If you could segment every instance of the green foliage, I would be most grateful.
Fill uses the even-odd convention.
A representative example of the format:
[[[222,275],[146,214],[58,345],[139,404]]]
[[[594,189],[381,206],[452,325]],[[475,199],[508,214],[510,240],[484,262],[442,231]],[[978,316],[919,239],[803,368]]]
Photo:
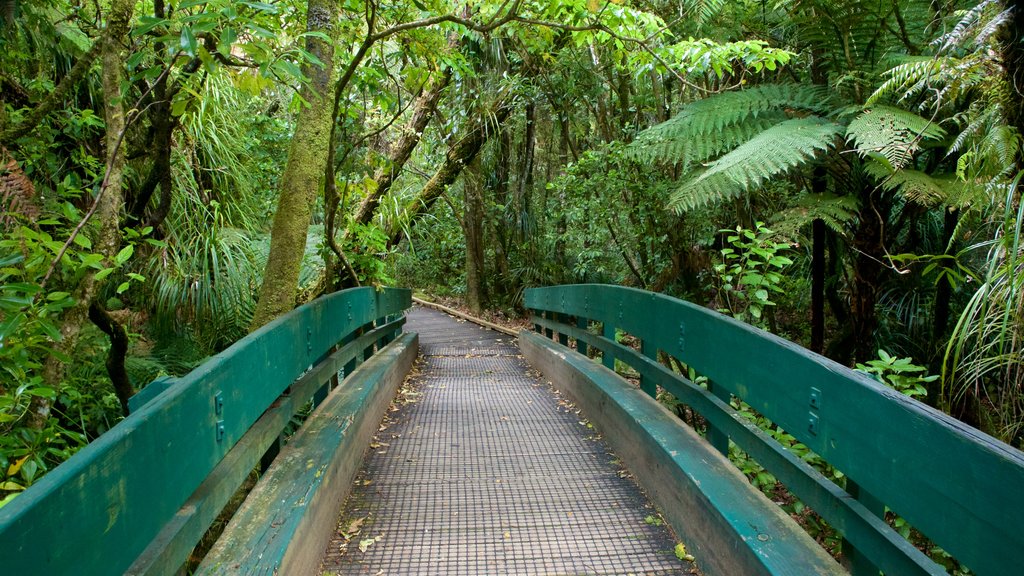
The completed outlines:
[[[843,131],[840,125],[815,117],[806,117],[783,121],[761,132],[709,164],[707,168],[698,172],[695,176],[683,182],[670,198],[669,207],[681,212],[706,204],[731,199],[758,188],[771,178],[781,176],[813,159],[821,152],[830,150],[834,145],[834,140]]]
[[[642,131],[628,150],[639,159],[650,161],[662,161],[682,164],[685,168],[717,156],[741,144],[787,118],[787,112],[823,114],[829,110],[827,93],[817,87],[793,84],[769,84],[738,91],[724,92],[687,104],[671,119]]]
[[[1024,340],[1024,324],[1021,320],[1024,306],[1024,205],[1017,192],[1021,177],[1019,174],[1008,189],[1002,223],[993,240],[985,244],[989,249],[984,277],[962,311],[945,350],[942,377],[942,394],[945,407],[972,403],[984,406],[982,426],[987,431],[1009,443],[1024,445],[1024,358],[1021,345]]]
[[[865,110],[854,118],[847,127],[846,136],[849,141],[857,146],[856,150],[860,155],[874,158],[883,163],[892,170],[899,170],[908,165],[921,145],[922,140],[941,140],[945,135],[945,131],[935,123],[905,110],[888,106],[876,106]]]
[[[821,194],[803,194],[798,196],[792,207],[780,211],[773,215],[770,222],[772,228],[781,236],[787,238],[797,238],[801,230],[812,223],[816,219],[820,219],[837,234],[843,235],[847,234],[849,227],[856,220],[859,207],[858,199],[853,196],[838,196],[827,193]]]
[[[926,371],[926,367],[913,364],[912,358],[899,358],[889,355],[885,350],[879,349],[878,354],[878,359],[870,360],[865,364],[857,364],[856,369],[872,376],[880,382],[910,397],[923,399],[928,395],[925,385],[938,379],[939,375],[922,376]]]
[[[349,234],[342,248],[356,273],[361,285],[383,286],[392,285],[395,281],[390,276],[386,261],[388,254],[388,237],[380,227],[372,222],[366,225],[350,223],[348,227]]]
[[[757,221],[755,230],[745,229],[739,226],[734,230],[722,230],[730,247],[720,249],[722,260],[714,266],[721,306],[718,311],[730,314],[737,319],[765,328],[764,310],[774,305],[773,294],[781,294],[782,270],[794,263],[785,254],[792,248],[787,244],[775,242],[773,238],[775,233]]]

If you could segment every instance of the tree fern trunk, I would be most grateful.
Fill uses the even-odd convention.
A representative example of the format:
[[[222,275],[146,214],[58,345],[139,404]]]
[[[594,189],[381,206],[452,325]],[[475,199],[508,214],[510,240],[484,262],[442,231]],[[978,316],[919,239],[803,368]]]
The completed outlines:
[[[876,308],[878,293],[884,273],[883,261],[884,255],[884,224],[882,220],[884,211],[875,206],[879,198],[872,198],[872,188],[867,184],[861,192],[860,223],[853,237],[852,246],[855,251],[853,266],[854,277],[851,289],[850,320],[852,331],[853,362],[864,362],[876,358],[875,333],[878,325]]]
[[[812,224],[812,254],[811,273],[812,277],[811,300],[811,335],[810,350],[821,355],[824,351],[824,328],[825,264],[825,241],[826,227],[824,222],[820,219],[815,219]]]

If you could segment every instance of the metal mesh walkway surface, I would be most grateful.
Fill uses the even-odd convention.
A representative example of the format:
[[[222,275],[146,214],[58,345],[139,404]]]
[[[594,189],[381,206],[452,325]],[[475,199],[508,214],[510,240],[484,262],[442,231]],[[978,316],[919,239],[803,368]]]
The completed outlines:
[[[592,428],[546,384],[531,373],[511,338],[423,307],[410,310],[407,330],[419,332],[423,362],[399,406],[382,426],[340,516],[337,533],[326,552],[321,571],[326,574],[439,575],[534,574],[566,575],[629,574],[690,574],[690,565],[675,558],[673,536],[654,518],[654,510]]]

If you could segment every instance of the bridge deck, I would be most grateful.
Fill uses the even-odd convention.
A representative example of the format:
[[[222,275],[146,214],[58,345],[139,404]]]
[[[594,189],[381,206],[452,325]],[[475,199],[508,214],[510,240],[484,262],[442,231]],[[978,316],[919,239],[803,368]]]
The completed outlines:
[[[674,558],[674,542],[667,528],[644,521],[654,510],[602,441],[580,416],[530,371],[511,338],[421,307],[410,311],[407,329],[419,332],[423,363],[411,386],[420,394],[393,414],[379,435],[341,512],[338,533],[327,549],[321,572],[341,574],[695,574],[695,568]]]

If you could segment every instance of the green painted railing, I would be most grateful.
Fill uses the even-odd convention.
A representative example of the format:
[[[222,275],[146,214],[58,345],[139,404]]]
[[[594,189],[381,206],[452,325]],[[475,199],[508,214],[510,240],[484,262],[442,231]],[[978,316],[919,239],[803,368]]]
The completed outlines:
[[[945,574],[944,570],[894,531],[884,519],[887,512],[898,515],[979,575],[1019,574],[1024,550],[1024,454],[952,418],[860,374],[787,341],[707,309],[671,297],[628,288],[599,285],[572,285],[526,290],[525,303],[532,310],[535,329],[567,346],[574,339],[577,351],[600,350],[606,367],[619,360],[641,374],[641,388],[653,395],[659,386],[702,415],[708,423],[706,439],[725,454],[731,441],[771,472],[801,501],[818,513],[845,538],[853,574]],[[735,398],[746,403],[840,471],[848,478],[845,490],[755,426],[729,403]],[[673,357],[709,380],[705,388],[660,364],[659,352]],[[640,351],[615,342],[617,330],[640,339]]]
[[[404,310],[412,304],[410,290],[358,288],[324,296],[291,312],[251,334],[180,379],[159,385],[133,403],[133,413],[0,510],[0,574],[172,574],[176,571],[240,485],[268,452],[272,455],[284,428],[311,399],[320,398],[344,375],[401,331]]]

